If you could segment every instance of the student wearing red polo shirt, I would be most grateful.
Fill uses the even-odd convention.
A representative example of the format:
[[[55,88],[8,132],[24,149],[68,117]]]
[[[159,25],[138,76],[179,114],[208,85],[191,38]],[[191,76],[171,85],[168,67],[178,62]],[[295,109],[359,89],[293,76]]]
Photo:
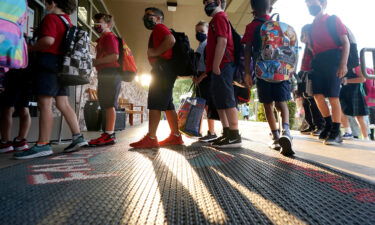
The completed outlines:
[[[172,49],[176,41],[170,30],[163,24],[164,18],[164,14],[160,9],[151,7],[145,9],[145,14],[143,19],[145,27],[149,30],[152,30],[149,42],[147,54],[151,65],[153,78],[149,88],[148,98],[149,120],[149,127],[148,134],[138,142],[132,143],[129,145],[134,148],[156,148],[160,146],[177,145],[182,145],[183,143],[182,137],[178,129],[178,125],[177,114],[173,102],[173,89],[176,78],[171,68],[171,60],[173,56],[173,53]],[[171,132],[168,138],[160,142],[157,141],[156,133],[160,120],[162,111],[165,111],[169,126],[170,126]]]
[[[218,112],[223,128],[223,135],[217,139],[212,144],[213,146],[219,148],[236,148],[241,147],[242,143],[238,128],[238,112],[236,106],[236,101],[234,96],[233,79],[235,68],[234,63],[234,46],[231,28],[227,15],[224,11],[226,4],[226,0],[203,0],[205,13],[213,19],[209,22],[209,27],[206,51],[206,72],[211,74],[211,90],[213,102]]]
[[[116,139],[114,130],[116,118],[116,109],[121,88],[121,77],[119,73],[119,69],[120,65],[118,61],[119,55],[119,42],[117,37],[111,30],[114,24],[112,16],[103,13],[99,13],[94,16],[94,21],[95,23],[94,28],[101,37],[97,40],[96,53],[97,53],[96,58],[93,62],[98,72],[98,98],[102,110],[105,110],[105,115],[106,123],[105,132],[98,138],[89,141],[89,146],[97,146],[108,145],[116,143]]]
[[[46,8],[49,13],[44,18],[40,26],[38,42],[29,48],[30,51],[35,51],[38,53],[37,62],[37,68],[35,68],[34,86],[40,112],[39,125],[39,137],[37,142],[33,147],[26,151],[14,154],[15,158],[20,159],[25,159],[45,156],[53,154],[52,148],[49,143],[53,125],[53,114],[52,109],[53,97],[56,102],[56,106],[62,114],[68,124],[73,136],[72,143],[63,151],[68,152],[76,151],[81,147],[88,144],[80,132],[79,126],[75,112],[70,105],[68,98],[69,94],[69,90],[67,86],[61,85],[58,80],[58,74],[64,52],[63,46],[63,42],[66,35],[67,28],[61,17],[62,16],[67,22],[71,23],[69,15],[76,10],[76,0],[45,0]]]
[[[323,12],[327,5],[327,0],[305,0],[311,16],[312,14],[315,18],[312,25],[311,36],[311,43],[314,56],[312,63],[312,67],[313,71],[311,75],[313,92],[316,103],[326,122],[325,126],[319,137],[326,145],[336,145],[342,143],[342,139],[340,129],[341,111],[341,107],[339,99],[341,82],[341,79],[347,74],[348,70],[347,65],[349,53],[349,42],[347,29],[338,17],[336,20],[336,29],[341,41],[342,45],[338,46],[328,30],[327,20],[330,16]],[[327,104],[324,98],[328,98],[333,112],[331,113]]]
[[[270,145],[270,149],[279,150],[281,154],[289,156],[294,154],[292,147],[292,137],[290,133],[289,122],[289,112],[287,103],[291,98],[291,85],[289,81],[285,81],[278,83],[273,83],[260,79],[256,79],[256,83],[259,100],[264,106],[267,121],[271,130],[273,142]],[[254,61],[254,49],[259,48],[258,44],[260,41],[260,26],[266,21],[271,19],[269,15],[271,8],[270,0],[251,0],[250,2],[253,10],[253,14],[255,18],[246,28],[245,34],[241,42],[246,45],[245,56],[245,80],[249,87],[253,85],[250,63],[251,59]],[[274,114],[274,105],[278,111],[281,112],[282,122],[282,133],[279,132]]]

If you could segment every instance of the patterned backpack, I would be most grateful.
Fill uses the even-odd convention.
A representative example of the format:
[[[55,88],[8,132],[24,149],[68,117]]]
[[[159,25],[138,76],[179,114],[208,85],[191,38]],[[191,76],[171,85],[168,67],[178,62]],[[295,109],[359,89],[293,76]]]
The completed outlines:
[[[83,85],[89,83],[89,77],[92,71],[93,64],[92,63],[92,58],[90,52],[90,39],[88,33],[82,29],[75,26],[71,26],[64,16],[59,16],[66,26],[67,30],[65,39],[63,43],[66,51],[64,55],[61,70],[59,74],[59,80],[62,84],[68,86]]]
[[[279,15],[276,21],[267,21],[260,19],[255,19],[263,22],[259,29],[258,41],[255,41],[254,52],[254,67],[256,77],[264,80],[268,82],[276,83],[288,80],[292,77],[296,70],[296,66],[298,61],[298,39],[295,30],[289,25],[279,21]]]
[[[23,35],[23,29],[24,25],[27,20],[27,4],[25,0],[0,0],[0,67],[15,69],[25,68],[28,64],[27,47],[26,42]]]

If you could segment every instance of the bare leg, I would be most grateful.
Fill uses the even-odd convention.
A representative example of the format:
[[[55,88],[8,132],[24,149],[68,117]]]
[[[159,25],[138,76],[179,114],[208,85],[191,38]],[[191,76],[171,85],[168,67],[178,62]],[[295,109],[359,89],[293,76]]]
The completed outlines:
[[[224,127],[229,127],[229,124],[228,119],[226,115],[225,110],[217,110],[220,118],[220,120],[224,129]]]
[[[364,118],[364,116],[357,116],[356,118],[358,123],[360,126],[363,137],[363,138],[367,138],[369,137],[367,124]]]
[[[278,129],[277,127],[276,120],[274,116],[274,110],[273,103],[266,103],[268,104],[263,104],[266,116],[266,118],[268,122],[270,129],[273,131]]]
[[[278,111],[281,112],[282,121],[283,125],[284,123],[289,124],[289,110],[286,102],[275,102],[275,106]]]
[[[30,110],[26,107],[24,107],[20,109],[19,114],[20,121],[19,128],[19,133],[17,138],[20,139],[26,139],[28,135],[30,129],[31,123],[31,119],[29,111]]]
[[[79,134],[80,132],[79,126],[76,114],[75,112],[70,105],[69,101],[67,96],[57,96],[56,99],[56,106],[62,114],[64,117],[73,135],[74,134]]]
[[[114,107],[109,108],[105,109],[106,113],[106,126],[105,131],[114,131],[115,127],[116,117],[116,111]]]
[[[52,102],[52,96],[38,96],[38,106],[40,111],[39,126],[39,135],[38,142],[49,143],[52,130],[53,123]]]
[[[234,108],[225,109],[226,118],[227,118],[229,125],[230,130],[238,130],[238,112],[237,108],[234,107]]]
[[[7,142],[11,140],[11,133],[12,123],[13,121],[12,116],[14,112],[14,107],[5,107],[1,114],[1,140],[5,142]]]
[[[178,129],[178,121],[177,114],[175,110],[168,110],[166,111],[165,111],[168,123],[171,130],[171,134],[179,135],[180,133]]]
[[[161,115],[161,111],[159,110],[150,110],[149,113],[149,130],[148,135],[153,138],[157,137],[156,136],[157,129],[160,121]]]
[[[325,100],[325,99],[324,95],[318,94],[313,96],[315,97],[314,98],[317,105],[319,109],[319,110],[324,118],[329,117],[331,114],[328,106]]]
[[[349,128],[350,126],[349,121],[347,116],[342,113],[341,120],[341,121],[343,128]]]
[[[211,119],[207,119],[208,127],[208,131],[209,129],[210,134],[215,134],[215,121]]]
[[[329,101],[331,105],[332,111],[332,121],[335,123],[340,123],[341,119],[341,115],[342,111],[341,106],[339,99],[340,98],[329,98]]]

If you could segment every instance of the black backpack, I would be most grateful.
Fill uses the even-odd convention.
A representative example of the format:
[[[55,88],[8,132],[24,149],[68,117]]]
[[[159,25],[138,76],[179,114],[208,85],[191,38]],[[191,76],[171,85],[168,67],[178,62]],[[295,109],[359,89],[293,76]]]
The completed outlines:
[[[176,41],[173,47],[173,54],[172,63],[173,71],[176,76],[191,76],[196,74],[197,67],[196,63],[196,59],[194,51],[190,46],[189,38],[188,37],[185,33],[181,32],[177,32],[172,29],[171,30],[171,31]]]
[[[358,66],[359,66],[359,57],[356,40],[353,34],[348,27],[346,27],[348,31],[348,37],[350,44],[350,49],[347,66],[349,70]],[[330,34],[333,39],[338,46],[342,45],[340,38],[337,32],[336,25],[337,16],[333,15],[327,19],[327,27]]]

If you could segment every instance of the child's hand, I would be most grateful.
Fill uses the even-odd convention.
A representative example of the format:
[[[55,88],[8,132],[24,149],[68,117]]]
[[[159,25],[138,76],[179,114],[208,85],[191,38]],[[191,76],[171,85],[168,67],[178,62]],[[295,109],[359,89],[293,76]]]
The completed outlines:
[[[215,68],[214,67],[212,72],[216,75],[220,75],[221,73],[221,71],[219,67]]]
[[[348,70],[347,65],[340,65],[339,70],[338,68],[337,76],[340,78],[344,77],[348,72]]]

